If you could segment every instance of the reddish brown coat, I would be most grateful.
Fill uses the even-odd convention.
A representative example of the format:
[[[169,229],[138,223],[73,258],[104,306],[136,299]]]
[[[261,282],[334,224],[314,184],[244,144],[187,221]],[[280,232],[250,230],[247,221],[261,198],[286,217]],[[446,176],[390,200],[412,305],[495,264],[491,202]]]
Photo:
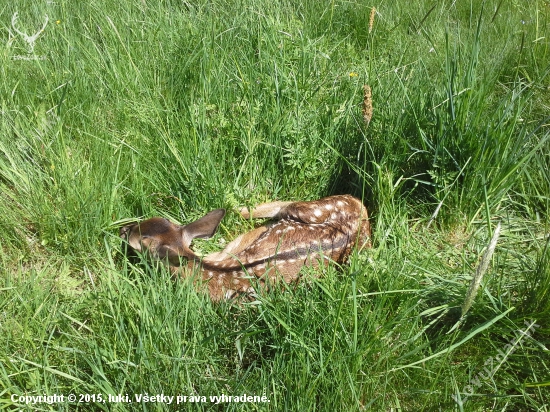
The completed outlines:
[[[197,221],[185,226],[176,225],[163,218],[154,218],[121,228],[120,233],[133,250],[167,262],[173,272],[186,276],[200,271],[201,278],[206,282],[211,298],[217,300],[254,292],[254,285],[274,282],[279,279],[289,283],[296,280],[303,266],[317,266],[330,260],[344,264],[353,247],[370,247],[371,234],[367,211],[360,200],[349,195],[340,195],[307,202],[272,202],[259,205],[250,212],[246,208],[239,211],[244,218],[271,218],[275,220],[243,235],[228,244],[224,250],[200,258],[189,248],[194,237],[209,237],[213,235],[225,213],[223,209],[214,210]],[[182,258],[187,259],[188,263],[181,266]]]

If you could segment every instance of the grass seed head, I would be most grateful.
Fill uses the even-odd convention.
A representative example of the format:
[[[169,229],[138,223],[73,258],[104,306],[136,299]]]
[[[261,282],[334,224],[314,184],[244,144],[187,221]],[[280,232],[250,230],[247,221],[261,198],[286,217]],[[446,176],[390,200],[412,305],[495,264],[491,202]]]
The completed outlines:
[[[372,93],[371,89],[369,85],[364,85],[363,87],[364,95],[362,111],[365,124],[368,126],[371,120],[373,112],[372,97]]]
[[[376,8],[374,7],[373,6],[370,13],[369,22],[369,33],[371,33],[373,28],[376,11]]]

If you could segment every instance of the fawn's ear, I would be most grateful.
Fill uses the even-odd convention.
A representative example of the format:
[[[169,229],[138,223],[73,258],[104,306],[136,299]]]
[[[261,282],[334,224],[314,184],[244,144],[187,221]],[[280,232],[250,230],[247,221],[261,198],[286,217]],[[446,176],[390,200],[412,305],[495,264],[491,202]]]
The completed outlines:
[[[121,239],[125,240],[128,245],[135,251],[141,252],[141,246],[139,230],[135,230],[139,228],[139,223],[132,223],[120,228],[119,234]],[[125,248],[125,243],[123,243],[123,248]],[[138,231],[137,236],[135,235]]]
[[[184,246],[188,246],[194,238],[208,238],[214,236],[219,224],[225,215],[225,209],[217,209],[208,213],[201,218],[183,227]]]

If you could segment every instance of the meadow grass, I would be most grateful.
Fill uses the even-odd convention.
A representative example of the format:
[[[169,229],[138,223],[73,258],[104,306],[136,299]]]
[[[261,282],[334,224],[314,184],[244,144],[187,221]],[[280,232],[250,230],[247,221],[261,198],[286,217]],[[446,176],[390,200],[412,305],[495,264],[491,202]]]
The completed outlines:
[[[413,411],[549,410],[550,220],[550,89],[549,2],[543,1],[428,2],[288,1],[141,1],[39,2],[20,0],[0,6],[0,385],[0,408],[11,410],[394,410]],[[255,302],[213,304],[187,280],[173,281],[163,268],[130,264],[121,254],[117,228],[127,219],[161,216],[186,224],[217,207],[234,208],[272,200],[313,199],[338,192],[361,196],[372,216],[374,248],[355,253],[347,266],[304,271],[304,282],[260,295]],[[97,402],[22,405],[19,396],[69,394],[129,395],[132,403]],[[252,226],[230,211],[213,240],[199,247],[214,249]],[[205,396],[207,401],[177,405],[136,403],[134,394]],[[265,395],[269,402],[211,404],[209,395]],[[372,119],[364,121],[364,85],[372,91]],[[479,270],[480,288],[469,287],[483,256],[490,260],[486,271]],[[31,37],[49,16],[48,24],[33,43],[11,25],[15,13],[14,27]],[[499,223],[501,231],[491,258],[486,252]]]

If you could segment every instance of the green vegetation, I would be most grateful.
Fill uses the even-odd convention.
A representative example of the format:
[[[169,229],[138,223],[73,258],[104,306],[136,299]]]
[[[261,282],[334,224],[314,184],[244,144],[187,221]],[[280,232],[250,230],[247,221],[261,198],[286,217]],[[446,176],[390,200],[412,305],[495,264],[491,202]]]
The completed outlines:
[[[218,0],[113,1],[109,0],[41,2],[20,0],[0,5],[0,408],[14,408],[11,396],[67,394],[153,394],[207,396],[208,402],[182,405],[95,402],[18,405],[24,410],[166,410],[418,411],[549,410],[550,406],[550,105],[550,3],[544,0],[409,2]],[[305,282],[261,295],[256,303],[212,303],[188,281],[173,281],[163,269],[131,265],[121,256],[118,229],[123,219],[164,216],[186,224],[218,206],[229,209],[271,200],[312,199],[334,193],[351,193],[362,198],[372,214],[374,249],[354,254],[348,267],[304,271]],[[499,222],[500,236],[471,307],[462,319],[460,312],[473,276]],[[214,240],[200,247],[215,248],[251,227],[235,213],[228,213]],[[271,402],[210,404],[209,395],[265,395]],[[363,85],[371,86],[374,112],[368,125],[362,117]],[[13,29],[33,36],[48,15],[50,21],[34,42]],[[373,25],[369,28],[372,5],[377,7]],[[520,333],[535,321],[530,337]],[[513,350],[505,360],[497,356],[506,349]],[[504,346],[519,336],[512,348]]]

